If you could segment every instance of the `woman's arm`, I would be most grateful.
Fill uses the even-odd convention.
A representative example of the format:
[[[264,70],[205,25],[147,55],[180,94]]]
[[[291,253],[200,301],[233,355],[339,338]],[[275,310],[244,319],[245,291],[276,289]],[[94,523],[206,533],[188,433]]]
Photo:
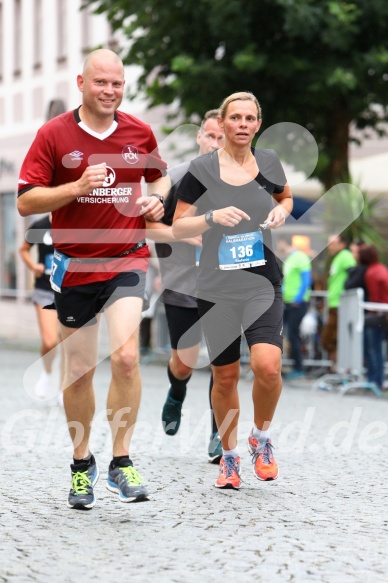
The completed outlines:
[[[178,239],[186,237],[194,237],[203,233],[211,228],[206,221],[205,214],[201,215],[196,215],[196,207],[179,200],[174,215],[172,228],[174,236]],[[219,224],[228,227],[234,227],[240,223],[242,219],[250,220],[249,215],[240,209],[232,206],[221,209],[214,210],[212,218],[214,224]]]
[[[272,195],[275,200],[277,204],[269,213],[267,219],[263,222],[268,225],[268,228],[273,229],[277,228],[284,224],[285,221],[291,212],[293,208],[293,202],[291,190],[288,184],[286,184],[282,193],[276,193]]]

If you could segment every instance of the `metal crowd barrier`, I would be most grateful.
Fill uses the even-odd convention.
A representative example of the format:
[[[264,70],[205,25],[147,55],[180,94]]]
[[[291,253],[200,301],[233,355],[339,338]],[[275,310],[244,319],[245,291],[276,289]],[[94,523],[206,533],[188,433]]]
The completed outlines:
[[[363,346],[364,340],[364,310],[376,310],[380,312],[388,312],[388,304],[365,302],[363,289],[359,288],[346,291],[342,294],[338,314],[337,345],[337,373],[324,375],[315,382],[312,388],[325,390],[338,389],[340,393],[345,394],[351,390],[364,389],[372,390],[379,397],[384,395],[377,386],[364,380],[364,350]]]

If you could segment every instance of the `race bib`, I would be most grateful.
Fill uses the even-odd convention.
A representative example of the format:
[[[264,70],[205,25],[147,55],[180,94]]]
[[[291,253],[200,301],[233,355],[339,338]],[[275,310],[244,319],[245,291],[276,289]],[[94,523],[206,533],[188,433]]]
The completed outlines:
[[[46,275],[50,275],[51,274],[53,261],[54,254],[47,254],[45,257],[45,273]]]
[[[53,290],[61,294],[61,287],[69,264],[71,260],[68,256],[56,250],[54,252],[52,263],[52,267],[50,279],[50,283]]]
[[[226,270],[245,269],[265,265],[266,261],[264,254],[263,236],[261,231],[253,231],[255,232],[231,235],[224,235],[220,243],[218,252],[219,266],[220,270]]]
[[[195,248],[196,256],[196,266],[198,267],[199,265],[201,253],[202,251],[202,247],[197,247]]]

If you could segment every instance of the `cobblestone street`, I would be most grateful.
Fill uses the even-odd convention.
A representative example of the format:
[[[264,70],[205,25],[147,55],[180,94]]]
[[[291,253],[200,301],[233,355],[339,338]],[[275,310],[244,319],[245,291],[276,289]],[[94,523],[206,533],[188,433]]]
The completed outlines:
[[[188,583],[201,581],[276,582],[374,583],[388,580],[388,516],[387,505],[388,399],[378,398],[371,393],[341,396],[336,393],[312,390],[309,381],[285,385],[273,425],[272,438],[280,471],[279,479],[271,483],[261,483],[253,477],[246,441],[252,423],[251,382],[241,379],[240,448],[244,481],[240,491],[219,491],[212,486],[219,470],[207,462],[207,448],[210,432],[208,397],[208,370],[195,371],[189,385],[181,428],[175,438],[163,435],[160,414],[168,386],[165,367],[158,363],[142,364],[143,396],[131,454],[136,467],[146,478],[152,495],[149,503],[123,504],[105,488],[105,477],[111,454],[110,435],[104,412],[109,373],[109,360],[99,364],[95,376],[96,414],[91,447],[100,468],[100,479],[96,487],[97,503],[92,511],[82,512],[68,509],[66,503],[70,482],[71,449],[63,410],[53,403],[38,403],[23,388],[23,374],[37,358],[37,352],[4,346],[0,351],[2,498],[0,514],[2,541],[0,549],[0,581],[12,583],[93,581],[97,582]]]

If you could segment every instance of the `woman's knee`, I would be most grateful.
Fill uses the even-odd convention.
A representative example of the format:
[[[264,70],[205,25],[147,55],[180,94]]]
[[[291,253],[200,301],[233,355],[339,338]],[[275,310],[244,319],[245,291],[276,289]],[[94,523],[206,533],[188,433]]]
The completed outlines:
[[[265,362],[253,361],[251,364],[251,368],[253,373],[255,377],[266,380],[269,385],[280,380],[281,376],[281,361],[278,359],[270,359]]]
[[[235,366],[231,367],[226,366],[224,367],[218,367],[215,369],[213,369],[213,380],[214,384],[212,390],[215,390],[220,393],[228,393],[233,390],[236,390],[240,376],[240,368]]]

